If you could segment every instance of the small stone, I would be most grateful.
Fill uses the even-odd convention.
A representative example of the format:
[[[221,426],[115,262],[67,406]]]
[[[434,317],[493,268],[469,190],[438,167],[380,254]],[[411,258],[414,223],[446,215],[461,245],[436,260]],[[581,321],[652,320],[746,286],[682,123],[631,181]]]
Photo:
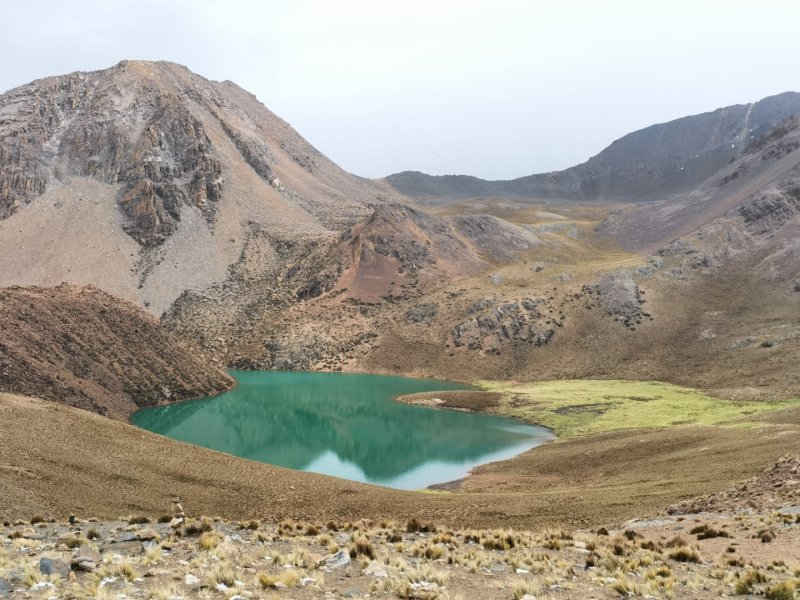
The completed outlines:
[[[136,537],[140,541],[144,542],[149,541],[156,541],[160,540],[160,536],[158,532],[151,528],[150,528],[137,532]]]
[[[173,529],[176,529],[180,527],[184,523],[185,519],[182,517],[175,517],[170,520],[169,526]]]
[[[351,560],[349,555],[345,550],[340,550],[334,554],[329,556],[325,561],[325,565],[329,568],[338,568],[343,567],[350,564]]]
[[[50,582],[38,582],[30,587],[30,591],[34,592],[39,591],[46,589],[54,589],[55,585]]]
[[[0,597],[6,597],[10,595],[13,591],[13,587],[9,582],[4,579],[0,578]]]
[[[144,547],[142,543],[138,541],[125,541],[121,542],[112,542],[102,546],[103,551],[124,555],[141,555],[144,551]]]
[[[525,574],[529,574],[530,572],[529,570],[520,568],[518,568],[515,570],[516,574],[522,575]]]
[[[44,539],[44,535],[36,532],[36,530],[30,527],[28,527],[21,530],[20,534],[22,538],[30,540],[40,540]]]
[[[201,582],[200,578],[192,574],[186,574],[184,580],[185,585],[189,587],[196,587],[200,586]]]
[[[71,563],[74,567],[80,563],[89,562],[98,563],[102,560],[100,554],[95,550],[89,546],[83,545],[74,552]]]
[[[57,575],[62,578],[67,578],[71,571],[70,566],[62,559],[41,558],[39,564],[39,571],[44,575]]]
[[[372,576],[378,578],[387,578],[388,574],[381,564],[376,561],[371,561],[364,571],[367,576]]]
[[[586,543],[582,541],[575,541],[574,543],[574,547],[578,549],[586,549],[587,547]]]
[[[359,590],[354,589],[350,589],[341,595],[345,598],[357,598],[361,597],[361,594]]]
[[[229,540],[226,540],[217,545],[215,549],[215,554],[221,558],[228,558],[238,556],[240,552],[240,548]]]
[[[90,573],[95,571],[97,567],[96,563],[92,561],[85,561],[74,565],[75,569],[84,572],[90,572]]]

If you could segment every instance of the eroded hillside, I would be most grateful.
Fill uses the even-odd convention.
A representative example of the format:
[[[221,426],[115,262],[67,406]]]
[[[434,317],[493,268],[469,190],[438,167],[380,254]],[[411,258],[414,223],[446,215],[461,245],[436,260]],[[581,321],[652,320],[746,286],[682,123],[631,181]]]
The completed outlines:
[[[118,418],[127,417],[139,407],[216,394],[227,389],[234,383],[218,366],[199,356],[196,351],[169,337],[154,318],[135,306],[94,288],[62,285],[54,288],[9,288],[0,290],[0,329],[3,333],[0,343],[0,390],[35,396]]]

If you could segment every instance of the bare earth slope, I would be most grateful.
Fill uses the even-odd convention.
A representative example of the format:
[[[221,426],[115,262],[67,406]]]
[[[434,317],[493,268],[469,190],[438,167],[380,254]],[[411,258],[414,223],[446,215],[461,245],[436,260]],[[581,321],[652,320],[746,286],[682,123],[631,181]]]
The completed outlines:
[[[170,401],[213,395],[229,388],[233,382],[224,372],[177,341],[169,338],[156,320],[140,309],[94,288],[80,288],[64,285],[54,288],[7,288],[0,291],[0,390],[37,396],[118,418],[127,417],[139,407]]]
[[[690,189],[716,172],[741,153],[750,142],[762,136],[788,117],[800,111],[800,93],[787,92],[745,105],[736,105],[651,126],[624,136],[584,163],[559,172],[537,174],[506,181],[487,181],[467,176],[432,176],[416,172],[404,172],[388,176],[385,180],[401,193],[431,203],[470,197],[507,197],[599,200],[642,200]]]
[[[339,169],[254,97],[231,82],[211,82],[174,63],[124,61],[107,70],[45,78],[2,94],[0,103],[0,285],[52,285],[61,282],[90,283],[160,314],[186,289],[199,290],[225,278],[229,266],[238,261],[254,236],[269,246],[328,236],[369,213],[388,197],[384,191]]]

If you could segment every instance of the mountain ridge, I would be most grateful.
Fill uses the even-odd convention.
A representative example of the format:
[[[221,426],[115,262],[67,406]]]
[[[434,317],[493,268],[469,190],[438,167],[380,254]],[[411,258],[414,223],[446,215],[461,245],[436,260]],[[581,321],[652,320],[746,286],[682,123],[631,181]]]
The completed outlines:
[[[800,110],[800,92],[785,92],[747,104],[739,104],[648,126],[617,139],[599,153],[583,163],[563,170],[530,175],[508,180],[485,180],[467,175],[434,176],[412,171],[406,171],[386,176],[385,181],[399,192],[424,202],[435,203],[440,200],[474,197],[507,197],[548,199],[625,201],[648,199],[687,190],[703,181],[742,153],[748,145]]]

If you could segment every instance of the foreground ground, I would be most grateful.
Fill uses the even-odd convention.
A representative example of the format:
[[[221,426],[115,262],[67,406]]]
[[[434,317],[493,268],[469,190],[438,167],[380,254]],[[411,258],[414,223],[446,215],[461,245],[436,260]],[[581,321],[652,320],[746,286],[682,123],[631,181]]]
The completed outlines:
[[[30,522],[7,523],[0,527],[0,598],[152,598],[170,600],[181,598],[383,598],[454,599],[613,598],[633,596],[688,599],[763,594],[769,599],[791,600],[800,581],[800,514],[797,507],[784,507],[781,511],[725,513],[664,517],[657,520],[630,522],[620,529],[515,531],[509,530],[454,530],[412,521],[405,523],[360,521],[346,524],[285,521],[276,526],[253,520],[238,523],[207,518],[191,519],[177,531],[165,523],[169,515],[152,524],[140,516],[114,521],[45,522],[35,515]]]

